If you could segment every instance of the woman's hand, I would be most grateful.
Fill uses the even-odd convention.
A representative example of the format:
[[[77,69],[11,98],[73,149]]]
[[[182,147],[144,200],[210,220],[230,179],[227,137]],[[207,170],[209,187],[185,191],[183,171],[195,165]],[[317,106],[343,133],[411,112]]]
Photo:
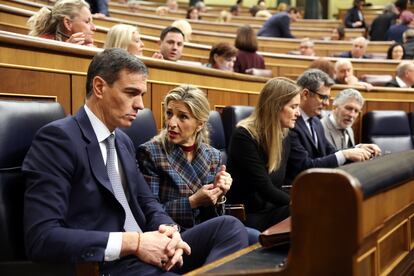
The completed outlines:
[[[226,194],[231,187],[232,183],[232,179],[231,175],[227,172],[226,171],[226,166],[224,165],[222,165],[220,169],[220,170],[215,177],[215,181],[214,183],[215,187],[219,187],[222,191],[224,196],[225,193]]]
[[[218,199],[222,194],[223,192],[220,187],[215,187],[215,184],[208,184],[206,185],[202,185],[204,186],[197,191],[197,192],[189,197],[189,200],[191,208],[193,209],[197,208],[201,206],[210,206],[215,205]]]

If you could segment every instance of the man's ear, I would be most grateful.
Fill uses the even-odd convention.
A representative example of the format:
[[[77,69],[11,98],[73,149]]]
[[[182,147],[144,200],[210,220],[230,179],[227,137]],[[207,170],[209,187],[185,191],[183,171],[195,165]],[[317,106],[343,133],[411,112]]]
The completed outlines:
[[[64,16],[63,20],[63,24],[66,30],[70,32],[72,31],[72,21],[68,18],[70,17]]]
[[[95,76],[92,83],[92,87],[93,93],[97,98],[102,99],[104,94],[105,86],[107,85],[105,80],[99,76]]]

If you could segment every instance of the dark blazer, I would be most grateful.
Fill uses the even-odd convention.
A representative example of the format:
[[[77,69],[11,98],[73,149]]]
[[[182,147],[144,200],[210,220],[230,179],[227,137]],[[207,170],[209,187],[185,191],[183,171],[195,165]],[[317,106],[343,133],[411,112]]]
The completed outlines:
[[[187,161],[181,148],[176,145],[172,145],[171,153],[167,154],[158,142],[150,141],[140,145],[137,151],[137,158],[143,175],[149,185],[152,192],[160,201],[164,208],[173,219],[184,228],[190,228],[199,223],[217,215],[214,206],[192,209],[189,202],[188,197],[192,195],[204,185],[213,183],[222,163],[220,151],[206,144],[202,144],[198,147],[195,157],[191,163]]]
[[[318,140],[318,147],[315,146],[309,130],[305,122],[302,117],[299,117],[294,128],[290,130],[289,134],[291,139],[291,149],[287,166],[286,179],[287,183],[291,183],[298,174],[304,170],[311,168],[320,167],[333,168],[339,166],[335,154],[336,150],[328,141],[325,136],[323,127],[320,121],[317,117],[313,117],[315,127],[314,127]]]
[[[255,217],[262,216],[266,217],[266,213],[273,213],[272,217],[260,223],[254,220],[250,226],[262,230],[267,228],[285,218],[280,212],[280,209],[288,209],[290,201],[290,195],[280,188],[284,184],[287,160],[290,152],[290,140],[288,136],[283,141],[282,159],[280,167],[269,175],[267,165],[268,159],[268,155],[264,150],[245,128],[239,127],[234,130],[229,147],[228,172],[233,176],[233,185],[227,195],[228,199],[231,203],[242,203],[245,205],[248,221],[253,213]]]
[[[345,27],[350,28],[355,28],[351,25],[355,22],[360,21],[364,22],[363,23],[363,25],[357,28],[365,28],[366,26],[364,19],[363,17],[362,20],[359,17],[359,11],[356,7],[352,7],[354,8],[349,9],[344,20],[345,26]]]
[[[369,33],[371,42],[372,41],[386,41],[386,32],[388,31],[389,27],[396,23],[395,22],[397,17],[395,13],[387,12],[376,17],[371,24]]]
[[[259,31],[258,30],[257,36],[270,37],[293,38],[294,38],[290,31],[290,18],[287,13],[288,12],[278,12],[280,13],[276,13],[265,22]]]
[[[33,260],[64,262],[75,262],[84,261],[101,262],[104,258],[104,253],[108,240],[109,232],[122,232],[125,218],[125,213],[121,205],[115,198],[102,156],[98,141],[83,106],[74,117],[68,117],[54,122],[42,128],[35,137],[33,144],[26,157],[22,169],[27,179],[27,188],[24,200],[24,221],[26,249],[29,257]],[[175,223],[166,213],[151,192],[143,177],[137,168],[133,143],[122,131],[116,129],[115,134],[118,157],[123,169],[125,179],[128,185],[129,203],[134,216],[143,231],[157,230],[161,223]]]
[[[393,79],[385,84],[386,87],[394,87],[398,88],[400,87],[398,83],[394,77]]]
[[[351,51],[345,51],[347,52],[342,52],[339,56],[339,57],[344,58],[353,58],[352,55]],[[366,54],[365,54],[361,57],[365,59],[369,59],[372,57]]]

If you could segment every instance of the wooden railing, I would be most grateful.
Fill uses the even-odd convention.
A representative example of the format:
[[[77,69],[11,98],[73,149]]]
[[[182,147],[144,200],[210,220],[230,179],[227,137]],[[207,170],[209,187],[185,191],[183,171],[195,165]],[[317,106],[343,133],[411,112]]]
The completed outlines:
[[[285,255],[287,259],[281,264],[283,250],[266,250],[257,245],[207,265],[186,275],[292,275],[296,276],[319,275],[359,276],[398,275],[414,275],[414,193],[414,174],[412,168],[414,160],[414,150],[381,157],[377,159],[333,169],[311,169],[302,173],[295,179],[291,195],[291,222],[290,247]]]

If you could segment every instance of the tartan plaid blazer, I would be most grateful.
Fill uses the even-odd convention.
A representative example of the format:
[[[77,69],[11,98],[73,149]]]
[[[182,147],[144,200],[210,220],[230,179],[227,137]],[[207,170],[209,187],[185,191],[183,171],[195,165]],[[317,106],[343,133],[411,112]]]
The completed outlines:
[[[218,215],[215,206],[192,209],[189,202],[188,198],[204,185],[213,183],[215,176],[219,171],[222,161],[221,155],[220,151],[206,144],[201,144],[195,152],[195,156],[192,162],[188,162],[182,149],[177,145],[172,145],[172,149],[169,155],[162,149],[159,143],[151,140],[139,146],[137,153],[137,158],[140,169],[150,187],[154,195],[157,196],[160,202],[169,215],[183,228],[190,228],[199,223],[210,218]]]

